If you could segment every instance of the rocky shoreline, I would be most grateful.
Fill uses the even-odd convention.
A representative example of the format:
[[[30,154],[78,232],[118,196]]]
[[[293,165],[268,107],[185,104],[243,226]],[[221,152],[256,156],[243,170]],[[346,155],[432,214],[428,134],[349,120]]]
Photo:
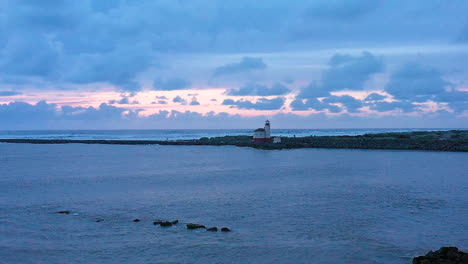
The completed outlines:
[[[429,251],[426,255],[413,258],[412,264],[468,264],[468,253],[462,252],[456,247],[442,247],[438,250],[434,251]]]
[[[0,139],[0,143],[18,143],[41,144],[69,144],[73,143],[88,144],[138,145],[180,145],[203,146],[229,146],[248,147],[267,150],[284,149],[313,148],[367,149],[415,150],[447,151],[468,152],[468,130],[452,130],[448,131],[423,131],[413,132],[369,134],[354,136],[319,136],[297,137],[281,137],[281,143],[256,143],[252,142],[252,136],[231,136],[204,138],[189,140],[176,140],[172,141],[152,140],[79,140],[57,139]]]

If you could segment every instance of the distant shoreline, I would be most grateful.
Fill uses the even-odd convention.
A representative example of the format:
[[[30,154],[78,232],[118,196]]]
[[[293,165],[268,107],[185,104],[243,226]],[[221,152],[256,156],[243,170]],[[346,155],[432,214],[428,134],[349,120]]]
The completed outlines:
[[[61,139],[0,139],[0,143],[48,144],[98,144],[121,145],[176,145],[199,146],[229,146],[248,147],[267,150],[284,149],[313,148],[359,149],[419,150],[447,151],[468,152],[468,130],[451,130],[447,131],[427,131],[405,132],[397,132],[370,134],[351,136],[318,136],[296,137],[281,137],[281,143],[256,143],[252,142],[252,136],[229,136],[194,139],[190,140],[174,140],[170,141],[158,140],[105,140],[83,139],[79,140]]]

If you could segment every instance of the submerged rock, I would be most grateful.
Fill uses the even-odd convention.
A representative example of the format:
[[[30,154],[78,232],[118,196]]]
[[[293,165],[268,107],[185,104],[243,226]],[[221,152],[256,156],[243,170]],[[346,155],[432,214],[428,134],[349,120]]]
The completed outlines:
[[[97,218],[95,222],[100,222],[104,221],[104,219],[98,218],[98,220]]]
[[[415,264],[468,264],[468,254],[461,251],[455,247],[442,247],[436,251],[430,251],[424,256],[414,257],[412,263]]]
[[[186,225],[187,229],[197,229],[201,228],[205,229],[206,228],[205,226],[200,224],[189,223]]]
[[[57,211],[57,213],[62,214],[68,214],[72,213],[68,210],[63,210],[61,211]]]
[[[226,227],[222,227],[221,230],[223,232],[230,232],[231,230],[230,229]]]
[[[137,218],[132,221],[134,222],[140,222],[141,220]]]
[[[217,232],[218,230],[218,228],[216,227],[210,227],[212,228],[207,228],[207,231]]]

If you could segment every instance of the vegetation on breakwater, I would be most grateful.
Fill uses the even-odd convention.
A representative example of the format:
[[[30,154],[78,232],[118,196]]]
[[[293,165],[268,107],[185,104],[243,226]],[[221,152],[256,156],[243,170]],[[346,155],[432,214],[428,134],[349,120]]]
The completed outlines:
[[[84,144],[106,144],[129,145],[194,145],[223,146],[228,145],[242,147],[249,147],[268,150],[281,149],[312,148],[332,148],[355,149],[383,149],[406,150],[423,150],[468,152],[468,130],[452,130],[448,131],[432,131],[400,132],[369,134],[353,136],[318,136],[296,137],[281,137],[281,143],[254,143],[251,136],[229,136],[194,139],[195,140],[169,140],[165,141],[161,140],[74,140],[52,139],[0,139],[0,142],[9,143],[53,144],[81,143]]]

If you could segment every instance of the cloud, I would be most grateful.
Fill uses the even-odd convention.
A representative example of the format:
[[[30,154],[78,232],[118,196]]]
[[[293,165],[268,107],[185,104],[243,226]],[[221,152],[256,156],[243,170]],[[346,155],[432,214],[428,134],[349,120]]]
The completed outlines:
[[[315,98],[311,99],[304,100],[298,99],[297,99],[293,101],[290,105],[291,108],[295,111],[303,111],[313,109],[317,111],[320,111],[327,110],[332,113],[338,113],[342,111],[340,107],[321,101]]]
[[[263,62],[262,58],[250,57],[243,57],[241,61],[237,63],[232,63],[221,66],[215,69],[214,74],[214,76],[218,76],[225,75],[241,73],[254,71],[255,70],[262,70],[267,68],[267,65]]]
[[[98,108],[90,107],[85,108],[83,107],[63,106],[59,108],[54,104],[49,104],[43,100],[35,104],[31,104],[24,102],[14,102],[6,104],[0,104],[0,122],[3,129],[45,129],[53,127],[83,127],[84,124],[89,128],[93,128],[97,124],[109,124],[113,122],[122,122],[130,118],[136,117],[137,113],[123,108],[119,108],[103,103]]]
[[[342,96],[331,96],[323,100],[324,103],[332,104],[333,103],[337,103],[341,104],[346,107],[347,111],[351,113],[359,112],[359,108],[363,107],[363,105],[362,101],[354,98],[354,97],[348,95],[344,95]]]
[[[380,2],[372,0],[364,0],[348,1],[344,2],[332,0],[328,1],[322,1],[314,1],[310,7],[305,11],[306,16],[315,19],[319,18],[331,20],[341,20],[345,21],[358,18],[359,17],[369,13],[379,6]]]
[[[165,91],[180,90],[187,89],[191,88],[191,83],[188,81],[184,79],[180,78],[169,78],[171,79],[164,80],[160,79],[156,79],[153,84],[153,89],[158,90]]]
[[[314,81],[310,83],[310,84],[303,88],[301,90],[297,97],[298,98],[304,98],[315,99],[319,97],[325,97],[330,95],[330,91],[323,85],[316,81]]]
[[[83,84],[101,82],[107,82],[117,86],[124,91],[140,91],[142,87],[135,81],[136,75],[150,67],[151,58],[147,55],[150,54],[149,47],[147,43],[135,44],[135,46],[120,46],[110,52],[106,52],[95,54],[84,54],[77,56],[68,68],[70,69],[64,75],[65,80],[75,83]]]
[[[455,89],[455,85],[449,81],[445,80],[441,71],[432,67],[415,63],[403,65],[392,74],[388,83],[385,88],[386,92],[392,95],[396,99],[400,102],[377,104],[374,108],[381,111],[391,110],[395,108],[401,109],[404,111],[411,111],[416,107],[411,103],[415,103],[431,101],[441,103],[447,103],[449,107],[457,113],[461,113],[468,109],[468,92]]]
[[[313,82],[303,88],[298,97],[301,98],[312,98],[328,96],[330,92],[344,90],[362,90],[364,82],[368,80],[373,74],[381,72],[384,67],[382,60],[367,52],[362,52],[362,54],[358,56],[339,54],[335,54],[329,61],[327,69],[322,72],[321,82]]]
[[[147,117],[138,115],[138,110],[133,110],[102,104],[98,107],[75,107],[66,105],[58,108],[56,104],[49,104],[44,101],[40,101],[36,105],[23,102],[16,102],[5,104],[0,104],[0,121],[3,129],[11,130],[18,129],[126,129],[130,128],[139,129],[159,127],[172,128],[219,128],[220,126],[228,128],[255,128],[265,120],[266,116],[246,117],[224,113],[216,113],[212,112],[205,114],[188,111],[184,112],[174,111],[160,111]],[[290,127],[301,128],[382,128],[423,127],[432,128],[436,127],[447,128],[461,128],[466,127],[466,117],[457,117],[446,112],[437,112],[429,115],[417,116],[401,114],[397,118],[393,116],[353,116],[345,114],[334,116],[329,116],[325,114],[313,114],[305,116],[301,116],[290,113],[269,116],[274,128],[286,128]]]
[[[167,104],[167,102],[163,100],[160,100],[150,103],[154,105],[157,104]]]
[[[404,112],[412,112],[416,109],[416,105],[409,101],[388,102],[383,101],[381,102],[376,102],[369,104],[371,110],[375,110],[379,112],[385,112],[389,111],[400,110]]]
[[[0,96],[14,96],[23,94],[21,92],[13,91],[0,91]]]
[[[459,42],[465,43],[468,42],[468,22],[467,22],[459,34],[457,40]]]
[[[169,99],[165,96],[156,96],[155,98],[158,99],[165,100]]]
[[[130,101],[129,97],[125,96],[124,96],[119,100],[109,100],[108,104],[131,104],[135,105],[140,103],[139,102],[135,100],[131,101]]]
[[[269,87],[265,85],[258,84],[252,83],[250,83],[245,85],[238,89],[231,89],[227,90],[226,94],[232,96],[275,96],[288,94],[291,91],[287,87],[279,83],[276,83]]]
[[[387,96],[379,94],[380,93],[372,93],[368,95],[364,100],[365,101],[379,101],[383,100],[387,98]]]
[[[445,91],[437,95],[434,99],[434,101],[439,102],[443,102],[448,103],[448,106],[453,110],[458,113],[468,110],[468,91],[462,91],[455,90],[451,91]]]
[[[175,96],[177,97],[174,97],[172,101],[175,103],[187,104],[187,101],[181,97],[179,96]]]
[[[334,113],[341,112],[341,108],[333,104],[340,104],[346,107],[348,112],[358,112],[363,105],[362,101],[356,99],[348,95],[340,96],[332,96],[331,93],[335,91],[350,90],[355,91],[362,90],[364,84],[372,75],[383,71],[384,65],[381,59],[376,57],[368,52],[363,52],[357,56],[341,54],[336,54],[329,60],[327,69],[322,72],[321,80],[312,82],[301,90],[296,99],[291,104],[292,110],[303,110],[314,109],[319,111],[323,110],[327,110]],[[316,98],[324,98],[322,101]]]
[[[364,82],[369,79],[371,75],[382,71],[384,67],[382,60],[368,52],[364,52],[359,56],[337,54],[332,57],[329,62],[329,68],[322,74],[322,84],[324,88],[330,91],[346,90],[362,90]]]
[[[231,99],[227,99],[223,101],[222,105],[230,105],[236,107],[240,109],[245,109],[266,110],[276,110],[281,109],[284,104],[285,100],[285,99],[281,97],[277,97],[277,98],[270,99],[262,98],[258,99],[256,103],[246,100],[238,100],[236,101]]]
[[[194,97],[196,96],[192,97],[192,99],[190,103],[190,105],[193,105],[191,106],[196,105],[200,105],[200,103],[198,102],[196,97]]]
[[[385,86],[385,91],[392,95],[399,100],[410,100],[416,102],[423,102],[434,99],[439,94],[445,92],[445,86],[450,84],[442,78],[441,72],[434,68],[418,64],[406,64],[393,73],[390,77],[389,83]]]

